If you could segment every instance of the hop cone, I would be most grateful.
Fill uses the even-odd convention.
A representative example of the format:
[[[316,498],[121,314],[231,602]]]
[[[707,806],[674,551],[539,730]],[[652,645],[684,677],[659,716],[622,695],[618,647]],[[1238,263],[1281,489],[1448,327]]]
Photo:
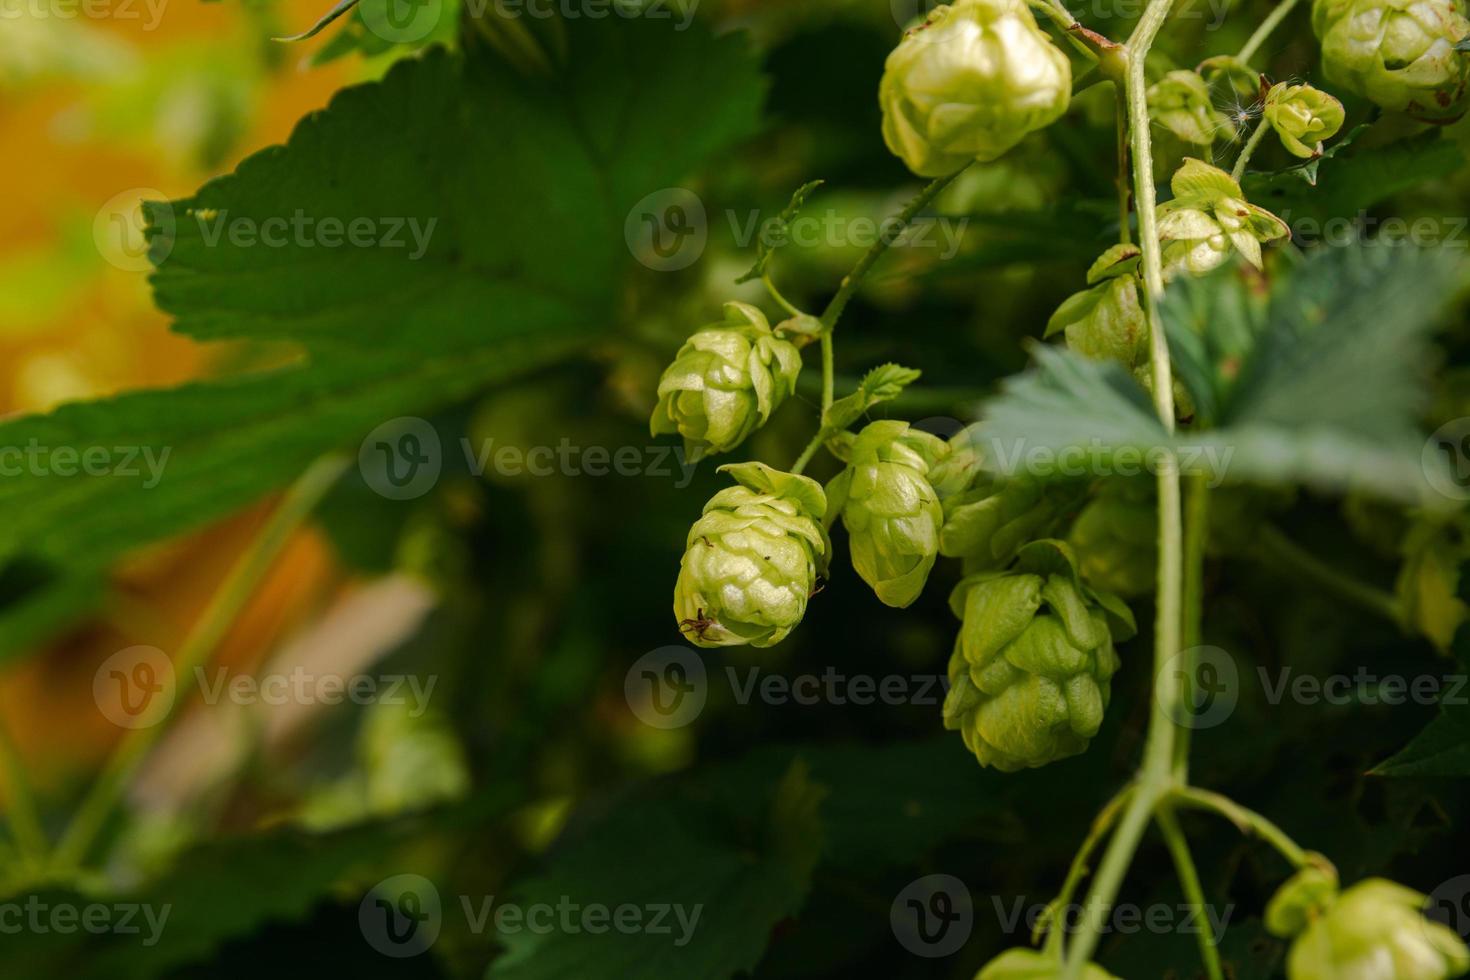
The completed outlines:
[[[781,472],[757,462],[725,465],[720,471],[730,473],[739,485],[721,490],[707,504],[701,517],[691,528],[675,591],[674,610],[682,631],[699,647],[716,647],[747,644],[765,648],[781,641],[801,622],[820,570],[824,572],[830,547],[822,520],[828,506],[821,486],[807,477]]]
[[[1422,911],[1428,898],[1417,892],[1383,879],[1368,879],[1346,891],[1306,925],[1293,944],[1287,961],[1288,980],[1446,980],[1470,972],[1470,952],[1457,934],[1444,925],[1426,919]]]
[[[966,744],[982,764],[1007,771],[1039,766],[1083,752],[1100,725],[1110,696],[1110,680],[1120,665],[1112,641],[1133,635],[1132,615],[1120,601],[1084,587],[1077,574],[1075,557],[1064,543],[1049,540],[1031,543],[1021,550],[1015,569],[983,573],[964,578],[951,596],[951,606],[963,622],[949,666],[950,690],[944,707],[945,727],[960,730]]]
[[[1166,278],[1184,271],[1198,275],[1216,268],[1237,251],[1258,269],[1262,264],[1261,244],[1288,235],[1289,229],[1279,218],[1264,209],[1245,201],[1240,185],[1227,173],[1193,158],[1188,158],[1170,181],[1175,197],[1158,208],[1160,237],[1166,242],[1163,254]]]
[[[1177,70],[1167,73],[1147,90],[1147,102],[1151,118],[1185,142],[1209,148],[1217,139],[1229,140],[1235,137],[1235,128],[1227,116],[1214,107],[1208,84],[1197,72]]]
[[[1092,585],[1123,597],[1141,596],[1152,591],[1156,580],[1157,548],[1157,518],[1155,506],[1147,484],[1139,481],[1109,482],[1079,514],[1068,536],[1068,541],[1076,551],[1083,578]]]
[[[1039,27],[1024,0],[963,0],[934,10],[924,24],[910,31],[888,58],[879,91],[885,142],[918,176],[943,177],[976,160],[987,161],[999,157],[1032,132],[1050,124],[1064,113],[1070,101],[1071,72],[1068,60]]]
[[[975,980],[1058,980],[1062,975],[1062,964],[1055,958],[1037,950],[1017,948],[1006,951],[989,963],[976,975]],[[1110,973],[1095,964],[1089,964],[1083,968],[1082,980],[1117,980]]]
[[[733,302],[726,304],[726,321],[692,334],[665,371],[658,386],[659,399],[649,423],[653,435],[679,432],[684,438],[687,458],[691,461],[735,448],[770,416],[794,388],[802,364],[796,346],[776,335],[763,313],[748,304]]]
[[[1460,14],[1453,0],[1313,0],[1313,27],[1321,43],[1325,76],[1381,106],[1429,122],[1451,121],[1464,113],[1469,62],[1454,46],[1470,33],[1470,22]]]
[[[858,435],[852,447],[850,465],[826,488],[830,505],[840,515],[849,534],[853,566],[885,605],[905,608],[918,597],[937,558],[943,510],[936,492],[927,479],[932,463],[949,448],[943,440],[898,421],[887,420],[870,423]]]
[[[1289,152],[1301,158],[1311,158],[1321,154],[1323,141],[1330,138],[1339,131],[1345,120],[1345,111],[1341,103],[1331,95],[1308,85],[1289,85],[1279,82],[1269,90],[1265,103],[1264,118],[1273,128]]]

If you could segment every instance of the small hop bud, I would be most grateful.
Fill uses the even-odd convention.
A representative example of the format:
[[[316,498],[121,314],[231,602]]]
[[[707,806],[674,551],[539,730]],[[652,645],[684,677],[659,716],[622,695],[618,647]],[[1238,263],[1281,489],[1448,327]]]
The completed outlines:
[[[1062,964],[1058,958],[1041,951],[1023,948],[1014,948],[1003,953],[984,966],[974,980],[1059,980],[1063,974]],[[1084,980],[1118,980],[1100,966],[1089,963],[1084,967],[1081,975]]]
[[[1138,366],[1147,356],[1148,332],[1147,320],[1140,302],[1137,280],[1135,273],[1140,253],[1136,246],[1114,246],[1095,263],[1088,276],[1089,288],[1073,295],[1063,302],[1047,323],[1044,338],[1062,332],[1069,348],[1087,357],[1100,360],[1116,360],[1130,368]]]
[[[1459,12],[1454,0],[1313,0],[1313,28],[1322,44],[1323,66],[1327,78],[1367,98],[1385,109],[1403,112],[1423,122],[1448,122],[1464,114],[1470,62],[1455,46],[1470,34],[1470,22]]]
[[[826,489],[832,511],[840,513],[849,535],[853,566],[882,602],[897,608],[907,607],[920,595],[938,555],[940,530],[944,517],[939,497],[927,478],[933,464],[950,450],[946,442],[900,421],[884,420],[871,423],[858,434],[852,446],[850,464]]]
[[[1349,977],[1359,980],[1446,980],[1470,972],[1470,952],[1457,934],[1445,925],[1426,919],[1422,912],[1428,897],[1384,879],[1368,879],[1346,891],[1307,923],[1290,948],[1287,965],[1288,980],[1339,980]],[[1276,924],[1298,924],[1293,916]]]
[[[950,690],[944,705],[945,727],[958,730],[981,764],[1009,772],[1042,765],[1081,753],[1099,729],[1110,697],[1110,682],[1119,665],[1113,638],[1126,639],[1135,629],[1131,612],[1118,600],[1082,585],[1071,550],[1059,541],[1037,541],[1021,549],[1015,569],[975,574],[961,581],[951,596],[951,607],[963,621],[949,668]]]
[[[744,303],[726,303],[726,320],[691,335],[664,373],[658,387],[659,400],[649,424],[653,435],[679,432],[684,438],[687,458],[693,462],[710,453],[726,452],[738,446],[752,431],[764,424],[794,388],[802,364],[796,345],[776,335],[761,310]]]
[[[1231,119],[1214,107],[1208,83],[1194,71],[1177,70],[1168,72],[1148,89],[1146,96],[1151,118],[1183,141],[1208,148],[1218,139],[1234,139],[1236,131]]]
[[[1227,261],[1233,252],[1238,252],[1257,268],[1262,266],[1261,244],[1289,235],[1289,230],[1283,221],[1268,211],[1246,201],[1239,185],[1228,173],[1196,159],[1187,158],[1171,180],[1174,198],[1158,207],[1160,237],[1166,243],[1163,254],[1165,276],[1170,279],[1182,271],[1198,275],[1210,271]]]
[[[828,507],[821,485],[807,477],[778,471],[756,462],[722,466],[739,484],[720,491],[706,504],[702,517],[691,527],[675,590],[674,610],[682,631],[699,647],[746,645],[769,647],[783,640],[802,620],[819,573],[825,573],[830,547],[822,520]]]
[[[1265,101],[1264,118],[1271,125],[1289,152],[1298,157],[1311,158],[1321,155],[1323,141],[1330,138],[1339,131],[1345,119],[1344,107],[1336,98],[1309,85],[1289,85],[1279,82],[1269,90]]]
[[[962,0],[935,9],[924,24],[908,32],[887,60],[879,91],[885,143],[918,176],[937,177],[949,175],[971,162],[995,160],[1032,132],[1050,125],[1066,111],[1070,99],[1071,71],[1067,58],[1038,26],[1024,0]]]

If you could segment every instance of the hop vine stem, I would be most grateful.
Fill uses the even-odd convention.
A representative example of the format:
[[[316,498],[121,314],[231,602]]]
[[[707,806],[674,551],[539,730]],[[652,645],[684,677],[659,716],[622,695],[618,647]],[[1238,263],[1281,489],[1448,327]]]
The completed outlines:
[[[180,676],[189,674],[209,657],[283,550],[294,531],[298,529],[350,464],[346,456],[334,454],[318,459],[298,478],[232,569],[182,643],[173,667]],[[57,873],[67,874],[82,866],[129,780],[178,714],[182,697],[156,725],[130,730],[110,756],[102,772],[75,813],[52,856],[51,867]]]
[[[1142,766],[1133,793],[1103,856],[1065,961],[1064,978],[1078,980],[1097,948],[1103,920],[1110,909],[1145,832],[1163,800],[1178,786],[1175,754],[1178,729],[1175,722],[1182,695],[1182,681],[1172,661],[1182,648],[1184,560],[1181,482],[1177,459],[1170,455],[1162,458],[1157,475],[1159,516],[1157,612],[1155,630],[1154,694]],[[1146,96],[1145,62],[1149,49],[1168,16],[1173,0],[1151,0],[1126,45],[1125,91],[1134,189],[1150,337],[1151,380],[1156,411],[1167,432],[1175,428],[1172,368],[1167,344],[1157,306],[1164,290],[1161,245],[1157,223],[1150,125]]]

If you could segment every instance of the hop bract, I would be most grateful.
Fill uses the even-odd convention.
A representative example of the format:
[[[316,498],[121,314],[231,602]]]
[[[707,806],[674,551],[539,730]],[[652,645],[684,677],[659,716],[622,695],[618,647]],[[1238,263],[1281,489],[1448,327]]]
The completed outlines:
[[[938,494],[927,478],[931,468],[949,449],[943,440],[898,421],[885,420],[871,423],[858,434],[852,448],[850,465],[826,488],[830,506],[841,515],[849,536],[853,566],[885,605],[902,608],[908,606],[920,595],[938,555],[940,530],[945,518]]]
[[[1068,541],[1076,550],[1082,575],[1092,585],[1126,598],[1144,595],[1152,591],[1156,582],[1157,554],[1157,512],[1146,482],[1121,481],[1108,484],[1079,514],[1068,535]]]
[[[1454,120],[1464,113],[1469,62],[1454,46],[1470,34],[1470,23],[1459,12],[1453,0],[1313,0],[1313,27],[1322,44],[1323,69],[1327,77],[1385,108],[1431,122]]]
[[[821,486],[807,477],[778,471],[757,462],[721,466],[739,485],[718,492],[705,506],[702,517],[691,527],[675,590],[674,609],[682,631],[699,647],[717,647],[734,645],[771,646],[785,638],[802,620],[819,572],[825,572],[830,546],[822,521],[828,505]]]
[[[794,388],[802,364],[797,346],[775,334],[763,313],[749,304],[733,302],[726,304],[726,321],[692,334],[665,371],[658,386],[659,401],[652,414],[650,427],[653,435],[677,432],[684,437],[687,459],[695,461],[710,453],[726,452],[738,446],[753,431],[763,424]]]
[[[1050,124],[1064,113],[1070,101],[1071,72],[1068,60],[1039,27],[1024,0],[961,0],[953,5],[937,7],[924,24],[908,32],[888,58],[880,87],[884,138],[889,148],[920,176],[937,177],[951,174],[970,162],[994,160],[1031,133]]]
[[[1446,980],[1470,972],[1470,951],[1453,930],[1422,915],[1427,896],[1383,879],[1369,879],[1347,890],[1301,932],[1292,945],[1287,964],[1288,980]]]
[[[1080,582],[1074,557],[1066,544],[1046,539],[1023,547],[1013,570],[975,574],[961,581],[951,597],[951,607],[963,621],[949,668],[950,690],[944,706],[945,727],[958,730],[981,764],[1007,771],[1039,766],[1083,752],[1101,724],[1110,695],[1110,681],[1120,664],[1112,643],[1133,635],[1133,616],[1120,601],[1087,588]]]
[[[1222,264],[1237,251],[1258,269],[1262,266],[1261,244],[1288,235],[1290,230],[1279,218],[1262,208],[1247,202],[1239,185],[1228,173],[1196,159],[1187,158],[1170,181],[1175,198],[1158,207],[1160,237],[1165,243],[1163,255],[1165,277],[1171,277],[1181,272],[1203,274]]]
[[[1208,148],[1218,139],[1233,139],[1236,133],[1235,127],[1227,116],[1214,107],[1208,83],[1194,71],[1176,70],[1167,73],[1147,90],[1147,101],[1151,117],[1183,141]]]
[[[1069,348],[1093,359],[1118,361],[1132,369],[1146,358],[1148,339],[1147,319],[1140,302],[1135,272],[1141,253],[1137,246],[1119,245],[1111,248],[1095,262],[1087,277],[1089,288],[1069,297],[1050,318],[1043,337],[1063,332]]]
[[[1341,103],[1334,97],[1309,85],[1289,85],[1279,82],[1270,89],[1265,100],[1264,117],[1275,131],[1288,151],[1298,157],[1311,158],[1321,154],[1323,141],[1330,138],[1339,131],[1345,119],[1345,112]]]
[[[1058,980],[1062,975],[1062,965],[1057,958],[1033,949],[1018,948],[1006,951],[986,965],[976,976],[975,980]],[[1088,963],[1082,971],[1083,980],[1117,980],[1099,965]]]

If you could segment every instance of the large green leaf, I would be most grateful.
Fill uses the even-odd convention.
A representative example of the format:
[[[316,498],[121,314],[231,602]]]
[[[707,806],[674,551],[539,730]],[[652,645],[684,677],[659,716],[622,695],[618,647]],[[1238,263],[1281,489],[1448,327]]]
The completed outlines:
[[[298,341],[310,353],[306,364],[232,381],[131,394],[0,425],[0,446],[143,448],[167,460],[161,474],[91,476],[50,471],[0,481],[0,502],[9,518],[0,534],[0,564],[18,555],[70,566],[99,567],[130,547],[200,525],[284,484],[319,452],[352,445],[377,424],[401,415],[425,414],[511,375],[585,348],[616,321],[621,277],[632,262],[623,223],[638,200],[675,183],[755,129],[763,86],[743,43],[650,21],[611,20],[569,23],[567,67],[553,78],[524,78],[490,58],[456,56],[437,49],[396,66],[382,82],[348,89],[298,127],[287,144],[258,153],[187,200],[149,205],[157,300],[194,337]],[[369,228],[376,247],[327,246],[344,235],[321,229],[325,218]]]

